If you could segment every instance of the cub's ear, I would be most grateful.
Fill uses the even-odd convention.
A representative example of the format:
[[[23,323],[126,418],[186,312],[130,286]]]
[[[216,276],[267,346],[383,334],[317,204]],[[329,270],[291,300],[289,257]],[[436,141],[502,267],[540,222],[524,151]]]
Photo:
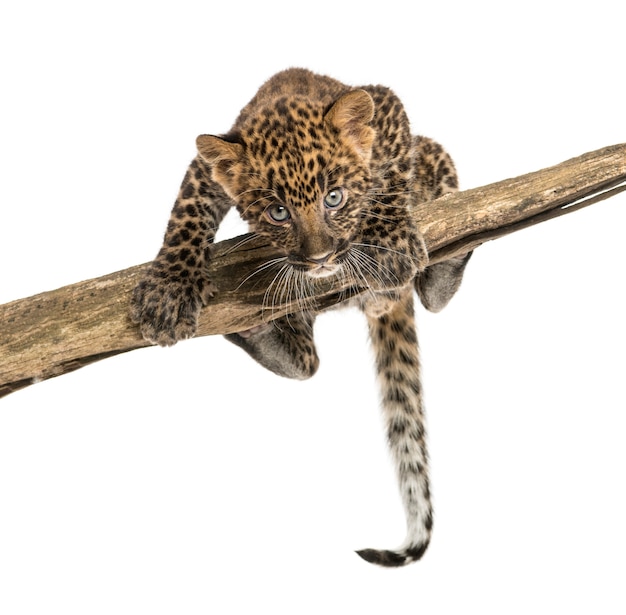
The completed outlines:
[[[206,162],[212,165],[217,163],[226,162],[234,163],[240,160],[243,148],[240,144],[230,142],[220,137],[209,135],[199,135],[196,140],[196,145],[199,153]]]
[[[227,192],[232,192],[232,187],[233,181],[236,177],[241,165],[241,161],[243,157],[243,145],[227,141],[223,138],[211,135],[199,135],[196,140],[196,145],[201,158],[211,166],[214,181],[219,183],[225,188]]]
[[[335,127],[345,139],[352,143],[359,153],[369,160],[374,135],[374,131],[369,124],[374,116],[374,103],[372,98],[365,90],[352,90],[339,98],[325,115],[325,121]]]

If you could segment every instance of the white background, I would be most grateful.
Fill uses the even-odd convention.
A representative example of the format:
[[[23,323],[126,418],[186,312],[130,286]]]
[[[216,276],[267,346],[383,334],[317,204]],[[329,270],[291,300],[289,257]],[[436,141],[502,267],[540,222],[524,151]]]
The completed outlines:
[[[359,547],[393,547],[403,539],[403,519],[383,436],[364,321],[358,312],[348,311],[320,317],[316,332],[322,363],[318,375],[306,383],[285,381],[263,370],[220,337],[196,339],[167,350],[154,348],[133,352],[18,392],[0,401],[0,614],[380,613],[603,613],[626,613],[625,438],[623,246],[626,199],[624,195],[483,246],[475,253],[460,293],[441,315],[418,314],[427,397],[436,517],[434,540],[422,562],[400,570],[379,570],[352,553]],[[287,66],[304,66],[353,84],[384,83],[404,100],[415,132],[438,138],[454,156],[465,189],[548,166],[603,146],[626,141],[623,24],[615,2],[455,2],[314,3],[144,2],[75,3],[62,1],[5,3],[0,11],[0,231],[1,303],[146,262],[154,256],[198,133],[227,131],[238,112],[265,79]]]

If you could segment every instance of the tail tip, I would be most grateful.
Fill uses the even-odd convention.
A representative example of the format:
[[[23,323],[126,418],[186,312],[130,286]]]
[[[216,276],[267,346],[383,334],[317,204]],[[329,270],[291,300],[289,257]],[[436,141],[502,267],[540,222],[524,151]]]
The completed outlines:
[[[400,567],[419,560],[423,555],[427,549],[428,543],[426,543],[395,551],[390,550],[363,549],[356,552],[361,558],[370,563],[385,567]]]

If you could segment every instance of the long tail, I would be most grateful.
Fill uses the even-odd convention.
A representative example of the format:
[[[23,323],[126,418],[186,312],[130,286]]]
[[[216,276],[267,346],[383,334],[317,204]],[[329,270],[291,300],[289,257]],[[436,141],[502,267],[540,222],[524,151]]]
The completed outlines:
[[[382,396],[382,404],[389,445],[395,464],[407,522],[407,536],[402,546],[395,550],[365,549],[357,552],[364,560],[384,566],[401,566],[420,559],[429,544],[433,521],[428,475],[428,461],[418,348],[413,306],[413,295],[409,289],[390,311],[379,317],[368,315],[371,340],[375,353],[378,374]]]

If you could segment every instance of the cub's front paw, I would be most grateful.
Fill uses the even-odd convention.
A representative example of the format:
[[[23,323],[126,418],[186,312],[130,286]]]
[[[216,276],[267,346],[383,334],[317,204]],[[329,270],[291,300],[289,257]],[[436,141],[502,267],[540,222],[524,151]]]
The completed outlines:
[[[198,316],[201,309],[213,295],[215,289],[211,281],[199,274],[183,278],[165,275],[153,263],[144,277],[134,289],[131,302],[131,319],[140,326],[141,333],[146,340],[164,346],[170,346],[181,340],[187,339],[193,336],[196,330]]]

